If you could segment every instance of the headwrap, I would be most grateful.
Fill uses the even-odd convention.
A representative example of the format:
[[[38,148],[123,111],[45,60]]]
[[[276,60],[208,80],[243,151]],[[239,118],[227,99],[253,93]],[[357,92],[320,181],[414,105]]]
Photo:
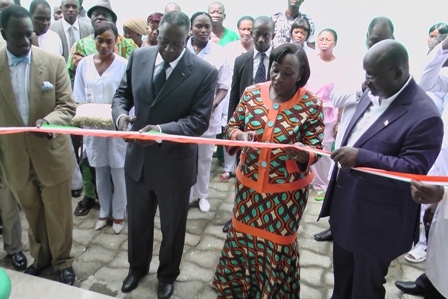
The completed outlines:
[[[147,35],[147,23],[143,19],[137,18],[139,19],[131,19],[125,22],[124,21],[124,26],[136,33],[142,35]]]

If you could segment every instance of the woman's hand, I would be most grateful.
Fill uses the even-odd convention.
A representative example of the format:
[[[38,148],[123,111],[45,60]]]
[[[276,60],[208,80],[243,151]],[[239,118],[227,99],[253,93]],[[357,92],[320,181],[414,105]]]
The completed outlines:
[[[292,148],[285,148],[285,151],[287,155],[288,155],[290,159],[302,164],[307,164],[309,160],[309,152],[304,150],[301,150],[296,148],[290,147]],[[300,147],[304,147],[306,146],[302,143],[298,142],[299,143],[295,143],[295,145]]]
[[[242,141],[254,141],[254,139],[257,134],[257,132],[253,131],[249,131],[247,132],[242,132],[237,134],[235,138],[235,140]],[[242,152],[251,153],[253,153],[258,150],[257,148],[249,147],[242,147]]]

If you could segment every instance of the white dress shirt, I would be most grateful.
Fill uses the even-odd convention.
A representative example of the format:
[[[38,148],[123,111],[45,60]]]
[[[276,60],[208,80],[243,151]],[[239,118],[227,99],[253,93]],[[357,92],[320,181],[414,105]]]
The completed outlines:
[[[66,39],[68,46],[69,50],[71,48],[70,43],[70,39],[69,28],[72,27],[73,27],[74,30],[73,31],[75,39],[74,43],[80,39],[80,32],[78,19],[72,24],[74,25],[69,24],[63,17],[62,20],[62,25],[65,33]]]
[[[39,48],[43,49],[54,54],[61,55],[62,57],[63,53],[63,49],[62,42],[58,34],[53,31],[49,29],[46,33],[43,34],[38,36],[38,42]]]
[[[169,77],[183,56],[186,50],[185,47],[182,52],[177,59],[169,63],[170,65],[166,70],[166,79],[167,81]],[[163,59],[160,54],[161,53],[157,53],[154,70],[153,77],[153,81],[160,68],[161,68],[164,60]],[[118,128],[119,120],[119,119],[126,114],[122,114],[117,118],[116,125]],[[162,133],[161,127],[158,125],[156,125],[161,133]],[[160,140],[156,140],[156,142],[160,143],[161,141]]]
[[[409,83],[412,77],[410,76],[407,81],[399,91],[390,97],[386,99],[380,100],[378,96],[373,96],[369,90],[368,96],[370,97],[372,104],[365,112],[360,118],[354,127],[347,142],[347,146],[353,146],[356,142],[370,127],[384,112],[390,105],[398,96]]]
[[[168,80],[169,76],[170,76],[174,69],[177,65],[184,54],[186,49],[185,48],[177,59],[169,63],[170,65],[166,70],[166,80]],[[159,70],[162,66],[163,62],[163,58],[161,57],[160,53],[157,53],[157,57],[156,58],[154,71],[153,78],[153,82],[155,78]]]
[[[261,60],[261,52],[257,51],[256,47],[255,49],[254,47],[253,70],[253,82],[255,79],[256,73]],[[268,72],[269,62],[269,57],[273,48],[272,45],[271,45],[268,50],[264,52],[266,55],[265,59],[263,60],[263,64],[264,62],[266,72]],[[266,78],[268,74],[269,73],[266,73]]]
[[[20,62],[15,66],[12,65],[12,57],[16,57],[6,49],[9,69],[10,76],[15,98],[16,104],[20,115],[23,121],[24,126],[28,126],[29,114],[29,89],[31,57],[31,51],[27,54],[29,61],[29,63]]]

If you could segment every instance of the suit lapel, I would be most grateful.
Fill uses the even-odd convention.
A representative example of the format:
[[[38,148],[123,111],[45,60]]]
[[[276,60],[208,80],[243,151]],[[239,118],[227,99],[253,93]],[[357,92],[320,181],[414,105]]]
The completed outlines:
[[[13,89],[11,82],[7,60],[6,51],[6,47],[0,50],[0,78],[2,78],[2,85],[0,89],[0,94],[4,101],[11,111],[13,116],[15,117],[18,122],[24,126],[23,121],[18,110]],[[0,109],[4,109],[3,107]]]
[[[166,99],[170,92],[178,86],[182,82],[189,77],[190,73],[189,66],[192,65],[192,53],[188,50],[186,50],[183,57],[180,60],[175,68],[172,72],[160,91],[158,95],[155,99],[151,106],[153,106]]]
[[[346,130],[341,143],[341,147],[346,145],[351,134],[351,132],[356,124],[360,118],[371,104],[371,101],[367,94],[367,92],[365,92],[362,98],[357,106],[356,110],[349,123]]]
[[[62,20],[60,20],[58,24],[57,22],[57,30],[61,38],[63,49],[63,53],[66,60],[68,59],[68,50],[69,52],[68,45],[68,41],[67,41],[62,22]]]
[[[151,51],[147,53],[146,57],[140,62],[143,72],[141,79],[145,81],[144,83],[145,89],[148,95],[150,95],[146,98],[149,99],[151,105],[154,100],[153,97],[153,80],[155,63],[157,55],[157,47],[153,48],[155,49],[151,49]]]
[[[249,83],[245,88],[253,84],[253,59],[254,51],[252,50],[250,50],[247,54],[245,58],[244,64],[243,68],[247,70],[247,76],[244,77],[247,77],[247,83]]]
[[[32,55],[30,72],[29,91],[29,117],[28,126],[34,126],[36,120],[36,114],[41,101],[42,95],[42,89],[44,73],[45,69],[45,65],[41,58],[40,53],[32,48]]]
[[[379,132],[385,128],[396,120],[404,115],[408,112],[406,105],[410,103],[413,97],[413,93],[415,93],[415,82],[412,78],[408,85],[398,96],[373,124],[361,135],[359,139],[355,142],[354,147],[359,147],[361,146]]]

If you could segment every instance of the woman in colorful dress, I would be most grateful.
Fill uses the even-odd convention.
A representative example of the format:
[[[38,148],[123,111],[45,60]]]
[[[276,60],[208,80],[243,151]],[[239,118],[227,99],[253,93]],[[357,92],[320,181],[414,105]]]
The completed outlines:
[[[233,225],[229,230],[216,271],[213,283],[218,292],[218,298],[257,298],[261,299],[280,298],[300,298],[300,274],[297,232],[308,198],[309,185],[313,177],[310,166],[318,160],[317,154],[291,147],[287,148],[268,149],[244,148],[236,172],[237,177],[235,202],[232,221]],[[308,60],[303,48],[291,43],[286,43],[273,50],[269,59],[271,81],[247,87],[225,131],[227,139],[296,145],[321,149],[323,136],[323,110],[321,100],[304,88],[310,75]],[[229,152],[236,152],[238,148],[228,148]]]
[[[227,64],[226,57],[223,47],[215,43],[210,40],[212,29],[212,20],[209,14],[205,12],[196,12],[191,17],[191,36],[187,43],[187,49],[199,57],[207,61],[217,69],[218,73],[212,112],[208,128],[206,132],[201,137],[215,139],[216,135],[222,133],[222,111],[228,108],[228,101],[225,101],[230,85],[231,74],[229,65]],[[215,145],[203,144],[198,144],[198,166],[197,183],[192,187],[191,196],[191,200],[198,197],[199,208],[202,212],[206,212],[210,210],[210,205],[208,201],[210,172]]]
[[[124,219],[127,201],[125,183],[124,164],[126,148],[126,144],[123,139],[87,136],[83,139],[90,166],[95,167],[98,197],[100,204],[100,214],[93,229],[98,230],[107,226],[109,217],[113,216],[113,223],[112,227],[115,233],[119,234],[124,227]],[[74,83],[74,95],[76,102],[85,103],[92,103],[111,104],[116,90],[126,70],[127,60],[114,53],[114,49],[118,34],[117,28],[113,23],[104,21],[99,24],[95,29],[94,37],[98,53],[90,55],[81,60],[78,66]],[[114,130],[114,126],[110,125],[107,129]],[[112,176],[113,188],[111,182]]]

